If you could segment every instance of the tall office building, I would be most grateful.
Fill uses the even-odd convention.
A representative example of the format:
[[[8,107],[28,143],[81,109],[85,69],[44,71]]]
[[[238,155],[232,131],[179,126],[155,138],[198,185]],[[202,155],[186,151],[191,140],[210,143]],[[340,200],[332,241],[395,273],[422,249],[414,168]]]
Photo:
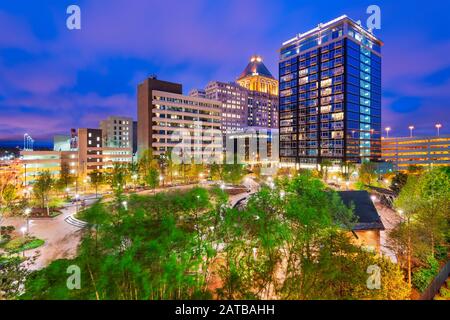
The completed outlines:
[[[280,82],[279,86],[280,98],[279,116],[280,132],[280,161],[284,163],[309,164],[317,164],[326,159],[335,162],[349,161],[356,162],[367,160],[375,161],[381,159],[381,47],[383,43],[372,34],[346,16],[342,16],[336,19],[295,37],[283,43],[280,52],[279,70]]]
[[[154,155],[161,155],[176,147],[180,148],[189,153],[196,159],[220,149],[222,145],[215,140],[218,131],[220,139],[221,113],[221,103],[217,101],[196,97],[182,95],[182,85],[158,80],[154,77],[147,79],[138,86],[138,146],[139,152],[152,148]],[[187,135],[190,137],[188,142]]]
[[[206,86],[205,90],[195,89],[190,92],[190,96],[201,96],[203,93],[206,98],[222,102],[222,131],[224,135],[226,134],[245,131],[248,126],[252,126],[266,128],[278,128],[278,82],[272,75],[263,62],[261,56],[253,56],[244,70],[235,82],[228,82],[212,81]]]
[[[213,81],[207,84],[205,91],[205,96],[209,99],[215,100],[221,102],[221,129],[223,134],[238,132],[242,131],[247,125],[248,121],[248,91],[235,83],[226,83],[217,81]]]
[[[100,122],[100,128],[102,131],[104,144],[108,147],[112,147],[127,148],[132,147],[133,141],[133,119],[128,117],[111,116],[106,119]]]

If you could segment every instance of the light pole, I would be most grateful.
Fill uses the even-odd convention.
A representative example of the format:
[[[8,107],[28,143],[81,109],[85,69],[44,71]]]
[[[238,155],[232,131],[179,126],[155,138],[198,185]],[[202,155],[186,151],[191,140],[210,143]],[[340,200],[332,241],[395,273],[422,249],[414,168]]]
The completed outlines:
[[[24,212],[26,216],[26,234],[29,234],[29,218],[31,213],[31,209],[30,208],[26,208]]]
[[[391,131],[391,127],[387,127],[385,128],[386,134],[386,138],[389,138],[389,132]]]
[[[442,128],[442,124],[439,123],[435,125],[435,126],[437,130],[437,135],[439,138],[440,134],[440,129]]]
[[[80,196],[78,195],[80,194],[76,194],[75,196],[76,208],[76,214],[78,214],[78,201]]]
[[[415,128],[415,127],[411,125],[410,127],[409,125],[410,134],[410,138],[414,137],[413,136],[413,131]]]
[[[20,231],[22,232],[22,237],[25,238],[26,228],[27,227],[21,227]],[[22,251],[23,257],[25,257],[25,250]]]

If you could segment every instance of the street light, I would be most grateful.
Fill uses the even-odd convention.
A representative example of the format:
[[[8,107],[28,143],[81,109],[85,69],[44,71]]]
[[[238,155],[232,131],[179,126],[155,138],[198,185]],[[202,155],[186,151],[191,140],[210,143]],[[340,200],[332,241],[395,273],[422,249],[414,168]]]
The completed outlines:
[[[372,201],[375,202],[377,201],[377,197],[374,195],[372,195],[371,198]]]
[[[78,202],[80,195],[78,194],[75,195],[76,209],[76,214],[78,214]]]
[[[386,127],[385,129],[386,133],[386,137],[389,138],[389,132],[391,131],[391,127]]]
[[[24,211],[24,212],[26,216],[27,225],[26,228],[26,233],[29,234],[29,217],[32,211],[30,208],[26,208]]]
[[[413,136],[413,131],[415,128],[415,127],[411,125],[410,127],[409,125],[410,134],[410,138],[414,137]]]
[[[440,134],[440,129],[442,128],[442,124],[439,123],[435,125],[435,126],[437,130],[437,135],[439,138]]]

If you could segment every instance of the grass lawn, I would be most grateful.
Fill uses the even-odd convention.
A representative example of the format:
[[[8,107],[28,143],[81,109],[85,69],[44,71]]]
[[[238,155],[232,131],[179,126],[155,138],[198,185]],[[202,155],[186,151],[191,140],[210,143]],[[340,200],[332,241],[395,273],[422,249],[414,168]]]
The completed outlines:
[[[11,253],[18,253],[27,250],[29,250],[37,248],[43,245],[45,242],[44,240],[35,238],[26,238],[20,237],[22,238],[18,238],[14,239],[3,245],[3,249],[8,252]]]

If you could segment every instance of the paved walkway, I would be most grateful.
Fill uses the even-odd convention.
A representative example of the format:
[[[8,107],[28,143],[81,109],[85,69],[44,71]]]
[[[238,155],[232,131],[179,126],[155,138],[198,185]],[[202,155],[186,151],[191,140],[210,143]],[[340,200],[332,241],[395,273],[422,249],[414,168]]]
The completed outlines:
[[[65,221],[66,218],[76,213],[76,207],[73,205],[67,205],[62,210],[62,214],[54,218],[30,219],[30,235],[45,241],[44,245],[36,249],[26,251],[24,256],[32,257],[30,256],[38,255],[34,265],[31,266],[31,269],[36,270],[43,268],[53,261],[58,259],[73,258],[76,254],[77,249],[81,236],[80,228],[74,226],[69,224]],[[22,217],[10,217],[3,220],[2,225],[13,225],[16,229],[16,235],[20,237],[20,228],[26,225],[26,220]],[[87,200],[88,205],[94,202],[93,200]]]

